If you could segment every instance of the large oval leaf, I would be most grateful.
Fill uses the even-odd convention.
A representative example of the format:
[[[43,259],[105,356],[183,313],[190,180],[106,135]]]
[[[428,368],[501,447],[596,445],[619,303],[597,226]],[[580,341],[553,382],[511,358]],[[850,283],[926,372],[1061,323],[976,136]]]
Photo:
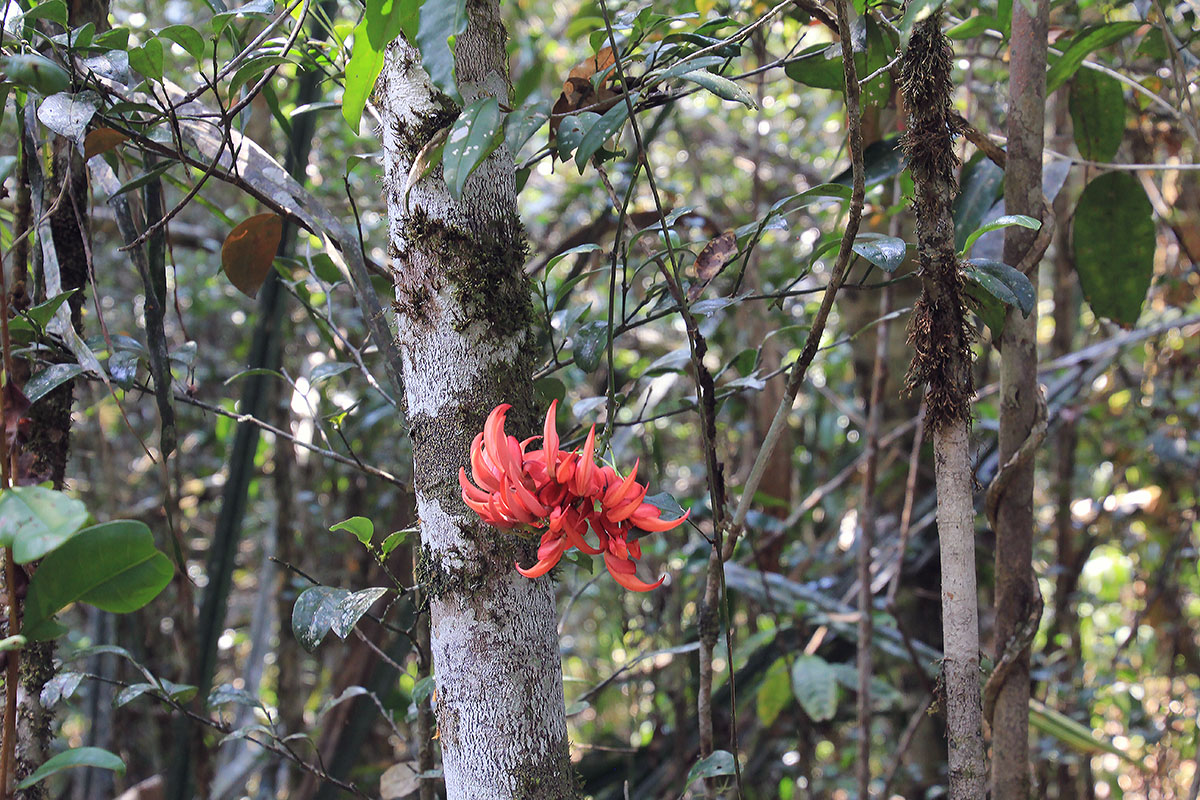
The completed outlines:
[[[443,169],[447,187],[454,199],[460,199],[467,179],[471,174],[496,148],[503,139],[503,115],[495,97],[482,97],[466,107],[451,127],[443,151]]]
[[[628,105],[623,101],[617,103],[592,124],[583,136],[576,151],[575,160],[581,175],[591,158],[604,144],[611,136],[621,129],[628,118]],[[637,102],[638,97],[636,93],[630,98],[633,103]]]
[[[1101,175],[1090,182],[1080,197],[1075,213],[1072,240],[1075,264],[1084,295],[1095,314],[1130,328],[1136,323],[1147,291],[1151,283],[1156,242],[1151,205],[1139,181],[1128,172],[1113,172]]]
[[[35,640],[53,634],[55,630],[51,617],[72,602],[84,602],[112,613],[127,613],[141,608],[160,593],[174,575],[174,566],[166,556],[155,548],[152,533],[144,523],[130,520],[121,520],[85,528],[45,557],[31,580],[26,603],[26,635]]]
[[[831,719],[836,712],[837,702],[837,680],[836,673],[824,659],[814,655],[801,655],[793,664],[791,677],[793,691],[804,710],[813,721],[819,722]]]
[[[687,779],[688,785],[696,780],[735,774],[734,755],[728,751],[719,750],[714,752],[694,765],[689,772]]]
[[[88,512],[82,502],[67,496],[61,492],[38,486],[22,486],[0,491],[0,546],[12,548],[15,563],[22,564],[41,558],[61,545],[77,532],[86,521]]]
[[[1082,70],[1073,77],[1070,88],[1069,110],[1072,121],[1074,140],[1082,158],[1095,161],[1109,161],[1116,153],[1124,135],[1126,110],[1122,86],[1117,80],[1107,75],[1091,70]]]

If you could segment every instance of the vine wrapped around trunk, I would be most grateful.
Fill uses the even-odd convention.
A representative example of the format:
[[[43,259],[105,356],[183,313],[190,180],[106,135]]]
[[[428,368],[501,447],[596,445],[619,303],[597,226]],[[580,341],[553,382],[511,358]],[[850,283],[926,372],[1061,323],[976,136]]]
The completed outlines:
[[[523,273],[526,244],[517,209],[512,155],[502,145],[467,181],[460,202],[451,197],[438,169],[404,192],[410,167],[422,147],[458,116],[458,106],[434,87],[415,48],[402,38],[388,46],[376,96],[382,113],[391,260],[422,544],[416,577],[429,597],[436,712],[448,798],[567,798],[577,796],[569,757],[553,590],[548,577],[530,581],[513,570],[514,560],[529,565],[532,553],[523,540],[485,525],[463,502],[457,476],[488,413],[500,403],[510,403],[509,424],[521,438],[535,432],[531,292]],[[468,3],[469,21],[455,44],[455,71],[465,103],[486,95],[508,100],[504,35],[496,0]]]

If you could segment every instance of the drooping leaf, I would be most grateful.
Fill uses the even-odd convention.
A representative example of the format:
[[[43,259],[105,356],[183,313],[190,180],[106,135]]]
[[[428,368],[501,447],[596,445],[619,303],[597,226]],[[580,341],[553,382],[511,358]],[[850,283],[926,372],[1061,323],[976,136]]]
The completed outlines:
[[[1074,75],[1088,55],[1097,50],[1112,44],[1139,29],[1144,23],[1137,21],[1122,21],[1088,27],[1076,35],[1060,57],[1050,55],[1053,64],[1047,73],[1046,93],[1047,97]]]
[[[825,660],[815,655],[805,654],[796,658],[792,666],[791,681],[793,692],[808,716],[815,722],[827,721],[835,716],[837,705],[837,680],[836,673]]]
[[[1116,79],[1093,70],[1082,70],[1075,75],[1070,84],[1069,109],[1072,122],[1074,140],[1083,159],[1095,161],[1110,161],[1116,153],[1124,136],[1126,109],[1122,85]]]
[[[964,246],[969,235],[978,228],[1003,193],[1004,171],[993,162],[981,153],[977,153],[964,167],[960,190],[954,206],[955,244],[957,250],[966,252]]]
[[[336,616],[339,603],[351,594],[350,590],[325,586],[314,586],[305,590],[298,596],[293,608],[292,621],[293,633],[304,648],[310,652],[316,649],[333,624]]]
[[[412,700],[418,707],[430,699],[436,689],[435,677],[431,676],[425,676],[415,683],[412,694]]]
[[[651,505],[658,509],[665,518],[672,519],[676,519],[682,517],[685,512],[679,503],[670,493],[663,492],[653,495],[649,495],[644,498],[643,502]]]
[[[1076,269],[1085,298],[1095,313],[1127,327],[1133,326],[1139,317],[1144,299],[1152,281],[1156,238],[1150,202],[1137,178],[1127,172],[1110,172],[1093,179],[1084,190],[1077,205],[1074,217],[1072,244]]]
[[[19,486],[0,491],[0,546],[12,548],[14,561],[20,565],[39,559],[59,547],[78,531],[87,520],[88,513],[84,503],[61,492],[38,486]]]
[[[608,344],[608,323],[602,319],[583,324],[573,335],[573,346],[572,350],[576,365],[588,373],[594,372],[599,366]]]
[[[467,25],[466,0],[431,0],[421,4],[416,42],[421,54],[421,60],[435,87],[458,103],[462,100],[457,88],[451,40],[462,34]]]
[[[370,693],[368,689],[357,685],[351,685],[342,691],[337,697],[327,700],[318,711],[316,716],[319,720],[334,707],[347,700]]]
[[[586,131],[600,118],[599,114],[589,111],[584,111],[563,119],[558,127],[554,143],[559,158],[565,161],[570,159],[577,148],[581,143]]]
[[[443,151],[443,172],[447,188],[455,199],[461,199],[464,186],[469,176],[503,141],[503,115],[495,97],[482,97],[467,106],[451,126]]]
[[[690,784],[697,780],[735,774],[734,754],[724,750],[718,750],[696,763],[689,772],[686,783]]]
[[[17,784],[17,789],[25,789],[33,786],[48,777],[64,770],[79,767],[90,767],[111,770],[120,775],[124,775],[126,768],[124,763],[119,757],[104,749],[95,747],[82,747],[68,750],[51,757],[26,778]]]
[[[353,592],[339,602],[331,623],[331,630],[340,638],[345,639],[374,603],[390,591],[384,587],[373,587]]]
[[[331,531],[340,531],[344,530],[353,534],[364,546],[369,546],[374,533],[374,528],[373,523],[370,519],[360,516],[355,516],[329,527]]]
[[[223,270],[234,286],[251,298],[255,297],[270,271],[282,234],[283,218],[271,212],[250,217],[234,228],[223,243],[221,253]]]
[[[419,12],[422,0],[367,0],[364,19],[366,34],[373,48],[381,51],[403,32],[412,40],[418,30]]]
[[[84,529],[46,556],[31,579],[26,604],[26,634],[32,639],[42,638],[50,629],[41,627],[56,613],[71,603],[84,602],[112,613],[126,613],[139,609],[159,594],[174,576],[174,566],[166,556],[155,548],[152,532],[143,522],[122,519]]]
[[[365,18],[354,30],[353,49],[345,70],[345,87],[342,98],[342,109],[343,117],[354,132],[358,131],[362,113],[366,103],[382,70],[384,59],[383,48],[374,47],[367,32],[367,22]]]
[[[416,533],[418,529],[414,527],[396,531],[388,535],[381,544],[380,549],[381,558],[386,558],[398,547],[404,544],[408,537]]]
[[[968,279],[977,284],[994,297],[1007,305],[1018,307],[1025,316],[1030,315],[1035,303],[1035,289],[1028,277],[1010,265],[1001,262],[980,258],[966,260],[963,266],[964,272]]]
[[[890,274],[895,272],[904,260],[907,252],[907,246],[904,240],[895,237],[883,236],[876,238],[870,238],[861,234],[852,245],[853,252],[879,268]]]
[[[309,376],[309,380],[310,386],[316,386],[353,368],[354,365],[346,362],[333,362],[331,361],[320,364],[313,369]]]
[[[757,108],[757,104],[750,93],[735,82],[729,79],[704,70],[698,70],[685,73],[679,77],[697,84],[724,100],[740,103],[750,108]]]
[[[30,378],[22,389],[31,405],[35,403],[54,389],[86,371],[77,364],[51,364]]]

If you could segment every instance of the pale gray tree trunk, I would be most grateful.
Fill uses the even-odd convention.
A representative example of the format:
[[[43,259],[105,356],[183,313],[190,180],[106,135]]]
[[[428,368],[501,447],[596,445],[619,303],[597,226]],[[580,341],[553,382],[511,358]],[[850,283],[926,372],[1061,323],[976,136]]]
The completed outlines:
[[[513,157],[502,145],[467,181],[461,202],[449,196],[438,167],[404,196],[410,164],[423,146],[458,115],[458,106],[433,87],[415,48],[402,39],[390,44],[375,97],[382,111],[389,224],[389,254],[394,280],[406,402],[413,446],[416,498],[423,544],[416,575],[430,600],[432,656],[436,683],[435,707],[447,794],[451,800],[575,797],[574,778],[570,767],[553,590],[548,578],[531,581],[514,572],[513,561],[528,558],[526,543],[486,526],[462,502],[457,476],[489,411],[499,403],[512,403],[508,431],[524,439],[535,427],[531,377],[534,357],[533,308],[523,269],[526,238],[517,214]],[[508,101],[504,32],[496,0],[471,0],[467,30],[455,42],[457,84],[466,103],[488,94]]]

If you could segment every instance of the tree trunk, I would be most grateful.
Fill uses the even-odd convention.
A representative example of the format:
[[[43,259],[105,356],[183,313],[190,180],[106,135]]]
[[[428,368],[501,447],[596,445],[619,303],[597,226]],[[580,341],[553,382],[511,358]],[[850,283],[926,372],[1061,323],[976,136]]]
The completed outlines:
[[[1042,153],[1043,149],[1048,2],[1041,0],[1032,16],[1025,3],[1014,3],[1005,195],[1006,213],[1042,217]],[[1027,459],[1013,473],[997,503],[995,571],[996,581],[996,663],[1030,614],[1037,589],[1032,567],[1034,459]],[[1026,317],[1016,308],[1009,308],[1001,340],[999,464],[1008,464],[1035,427],[1038,403],[1036,326],[1037,307]],[[1029,764],[1028,705],[1030,695],[1029,652],[1027,646],[1013,664],[998,692],[991,721],[993,746],[993,797],[997,800],[1024,800],[1030,795]],[[1004,261],[1018,266],[1034,243],[1036,232],[1015,227],[1005,230]],[[1036,264],[1031,279],[1037,283]]]
[[[381,108],[392,265],[422,543],[417,578],[430,598],[431,647],[436,683],[435,707],[448,798],[569,798],[577,796],[569,757],[553,589],[549,578],[532,581],[514,572],[513,562],[531,555],[524,541],[486,526],[463,504],[457,476],[488,413],[499,403],[511,403],[510,425],[519,438],[533,431],[537,414],[533,404],[533,305],[522,267],[527,245],[517,212],[513,158],[503,145],[468,179],[461,201],[452,200],[437,169],[404,194],[410,164],[423,145],[455,118],[460,109],[434,88],[413,47],[402,38],[389,45],[376,95]],[[507,101],[505,34],[496,0],[470,1],[467,29],[456,40],[455,70],[466,103],[488,94]]]
[[[985,796],[987,775],[982,733],[982,714],[979,672],[978,600],[976,591],[973,486],[969,447],[970,404],[973,394],[969,341],[962,292],[962,276],[955,249],[951,204],[955,195],[951,71],[952,49],[940,28],[941,14],[935,14],[916,24],[901,61],[902,89],[910,119],[903,141],[914,183],[914,202],[922,293],[912,313],[909,331],[914,354],[909,381],[925,385],[929,425],[933,432],[942,585],[941,590],[944,642],[943,681],[948,740],[949,796],[952,800],[977,800]]]

